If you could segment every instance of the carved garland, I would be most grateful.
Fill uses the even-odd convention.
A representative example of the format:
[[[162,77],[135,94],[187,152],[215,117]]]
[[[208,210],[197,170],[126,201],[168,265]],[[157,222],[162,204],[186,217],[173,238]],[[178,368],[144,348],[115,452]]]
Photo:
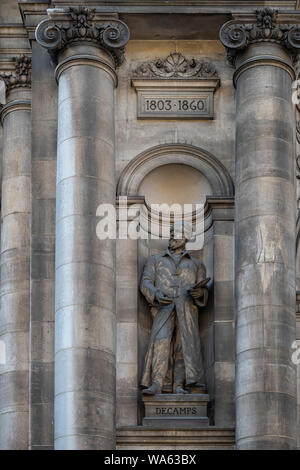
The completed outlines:
[[[227,22],[220,30],[220,40],[226,48],[228,61],[234,66],[238,51],[244,49],[251,43],[264,42],[268,41],[277,43],[282,45],[289,49],[294,59],[298,53],[300,48],[300,25],[291,24],[279,24],[277,21],[278,11],[270,8],[265,8],[261,10],[256,10],[256,23],[248,23],[242,24],[237,20]]]
[[[189,60],[180,53],[174,52],[163,59],[159,58],[153,61],[142,63],[133,73],[134,78],[159,78],[163,79],[174,78],[181,78],[185,79],[190,78],[208,78],[217,77],[217,72],[213,65],[208,62],[199,60],[193,58]]]
[[[115,61],[116,66],[120,65],[124,59],[125,46],[129,39],[129,30],[126,24],[117,19],[111,18],[111,19],[95,21],[95,10],[81,6],[68,8],[62,12],[69,16],[69,21],[57,21],[51,18],[42,21],[38,26],[36,30],[36,38],[39,43],[48,50],[52,57],[56,62],[57,53],[64,48],[68,44],[80,41],[87,41],[96,43],[111,53]]]
[[[0,77],[4,80],[6,88],[6,93],[15,88],[31,87],[31,58],[22,54],[21,56],[13,58],[15,69],[15,71],[11,72],[6,72],[0,73]]]

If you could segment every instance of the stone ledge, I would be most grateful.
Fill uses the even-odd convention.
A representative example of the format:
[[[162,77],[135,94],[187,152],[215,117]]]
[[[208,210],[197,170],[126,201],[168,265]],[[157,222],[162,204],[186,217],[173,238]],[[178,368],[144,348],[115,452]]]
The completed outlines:
[[[235,449],[235,428],[220,428],[212,426],[200,429],[176,429],[146,428],[142,426],[137,426],[133,427],[125,427],[117,428],[116,432],[117,450],[166,450],[170,449],[185,450],[207,450],[211,449],[222,450],[231,450]]]

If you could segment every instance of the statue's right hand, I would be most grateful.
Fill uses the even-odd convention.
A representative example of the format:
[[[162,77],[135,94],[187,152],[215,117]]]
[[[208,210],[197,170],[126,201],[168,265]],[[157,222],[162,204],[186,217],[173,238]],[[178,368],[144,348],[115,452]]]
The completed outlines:
[[[173,301],[173,299],[166,296],[165,295],[162,291],[158,290],[156,293],[156,299],[160,305],[168,305],[172,303]]]

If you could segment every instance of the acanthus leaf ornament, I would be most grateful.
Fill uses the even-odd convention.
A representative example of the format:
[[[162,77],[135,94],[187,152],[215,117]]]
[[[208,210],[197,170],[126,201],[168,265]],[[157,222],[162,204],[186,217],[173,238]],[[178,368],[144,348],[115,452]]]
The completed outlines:
[[[188,59],[181,54],[182,53],[173,52],[163,59],[159,58],[152,61],[142,63],[134,70],[133,75],[136,78],[157,78],[166,79],[175,78],[179,79],[200,78],[210,78],[217,77],[217,73],[216,70],[212,64],[206,61],[200,60],[194,58]]]
[[[129,30],[126,24],[118,19],[114,18],[109,18],[97,19],[95,10],[81,6],[79,7],[70,7],[64,10],[58,9],[57,20],[55,17],[56,9],[52,10],[50,18],[44,20],[37,26],[35,34],[37,40],[40,45],[48,50],[55,62],[57,54],[69,44],[81,41],[94,42],[107,51],[113,56],[116,66],[120,65],[124,59],[125,46],[129,39]],[[62,12],[64,17],[60,17]]]
[[[294,24],[283,24],[278,21],[278,11],[270,8],[264,8],[255,12],[256,19],[252,22],[242,22],[239,20],[232,20],[224,24],[220,31],[220,40],[227,50],[228,61],[234,66],[238,51],[245,49],[250,43],[267,42],[271,42],[280,44],[289,50],[293,58],[299,53],[300,47],[300,25]]]
[[[15,70],[11,72],[0,73],[0,77],[1,77],[5,84],[6,89],[6,93],[15,88],[31,88],[31,58],[25,55],[21,55],[13,58],[14,66]]]

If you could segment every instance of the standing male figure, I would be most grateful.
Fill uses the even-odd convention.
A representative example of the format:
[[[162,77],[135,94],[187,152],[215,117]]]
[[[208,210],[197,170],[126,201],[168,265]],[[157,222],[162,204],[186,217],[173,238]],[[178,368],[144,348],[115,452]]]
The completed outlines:
[[[148,258],[144,270],[141,282],[141,290],[149,304],[153,318],[153,322],[148,349],[146,355],[141,385],[146,387],[142,393],[152,395],[162,391],[165,384],[173,383],[173,393],[188,393],[185,387],[204,382],[204,371],[201,351],[200,336],[198,321],[198,307],[204,307],[207,303],[208,297],[206,271],[204,264],[197,259],[193,258],[185,248],[187,241],[191,239],[192,229],[190,225],[182,222],[177,222],[171,227],[169,245],[167,250],[161,254],[153,255]]]

